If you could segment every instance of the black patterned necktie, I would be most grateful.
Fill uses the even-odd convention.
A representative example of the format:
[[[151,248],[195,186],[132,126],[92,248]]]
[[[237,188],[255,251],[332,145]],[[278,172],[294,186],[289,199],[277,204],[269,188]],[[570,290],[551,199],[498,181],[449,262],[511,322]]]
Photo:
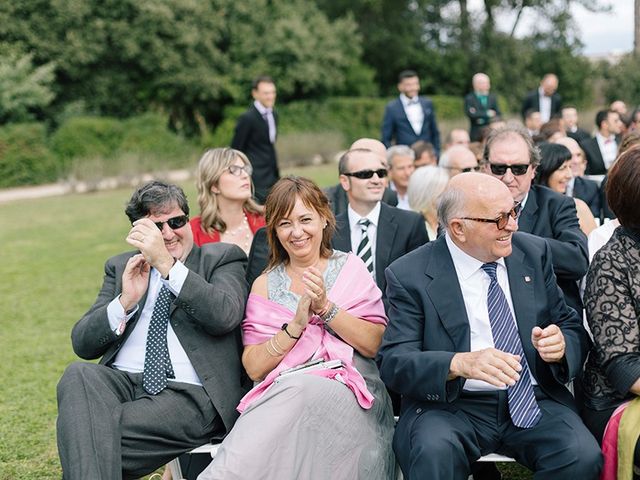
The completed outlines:
[[[365,264],[370,273],[373,273],[373,262],[372,249],[368,234],[368,228],[371,223],[367,218],[363,218],[358,221],[361,231],[361,240],[356,252],[357,256],[361,258]]]
[[[143,387],[146,392],[150,394],[155,395],[162,391],[167,385],[167,378],[175,378],[169,354],[167,340],[167,335],[169,316],[169,310],[174,296],[167,287],[163,285],[158,295],[153,311],[147,335],[143,379]]]
[[[521,428],[531,428],[537,424],[541,416],[541,412],[538,406],[531,381],[531,373],[528,365],[514,320],[504,293],[497,280],[497,262],[485,263],[481,267],[490,278],[490,283],[487,298],[489,319],[494,342],[496,349],[520,356],[522,368],[520,372],[520,378],[513,386],[509,386],[507,391],[510,416],[514,425]]]

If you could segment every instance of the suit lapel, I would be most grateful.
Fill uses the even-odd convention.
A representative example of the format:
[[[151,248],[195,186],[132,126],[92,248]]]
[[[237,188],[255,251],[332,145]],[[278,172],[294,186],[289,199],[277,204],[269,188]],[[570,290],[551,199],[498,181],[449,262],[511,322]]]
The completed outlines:
[[[376,283],[383,286],[384,274],[384,269],[390,264],[391,252],[398,227],[398,225],[395,221],[395,216],[391,207],[381,203],[380,213],[376,236],[375,266],[376,270]]]
[[[531,341],[531,331],[536,325],[536,315],[535,294],[534,285],[536,280],[534,277],[534,269],[529,266],[526,258],[523,252],[514,245],[511,256],[505,258],[505,263],[507,268],[510,292],[521,342],[530,367],[535,375],[535,364],[536,352]]]
[[[334,249],[345,252],[350,252],[352,249],[351,244],[350,231],[350,227],[348,217],[348,213],[344,212],[336,217],[336,231],[333,237],[332,241],[332,245]]]
[[[538,209],[537,197],[535,190],[531,188],[528,195],[525,206],[519,216],[518,220],[518,224],[519,230],[525,232],[530,233],[533,229]]]
[[[454,265],[444,237],[441,237],[434,241],[434,250],[424,275],[432,279],[426,286],[427,293],[439,315],[442,324],[451,339],[456,350],[466,352],[470,351],[470,328],[465,306]]]

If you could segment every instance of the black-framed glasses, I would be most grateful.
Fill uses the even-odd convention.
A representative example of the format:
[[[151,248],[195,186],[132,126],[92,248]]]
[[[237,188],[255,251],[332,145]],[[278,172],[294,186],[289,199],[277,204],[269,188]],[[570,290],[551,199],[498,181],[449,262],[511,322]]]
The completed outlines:
[[[249,165],[242,165],[242,166],[233,164],[235,165],[228,166],[228,170],[232,175],[237,176],[241,176],[241,175],[243,171],[249,176],[253,175],[252,174],[252,167]]]
[[[497,229],[501,230],[505,229],[509,221],[509,217],[513,218],[514,220],[517,219],[521,204],[517,201],[509,212],[503,212],[497,217],[493,219],[480,218],[468,217],[461,217],[462,220],[468,220],[487,223],[492,223],[496,224]]]
[[[181,215],[179,216],[173,217],[163,222],[154,222],[160,231],[162,231],[165,223],[173,230],[175,230],[184,227],[188,223],[189,219],[188,215]]]
[[[490,167],[491,173],[498,176],[502,176],[506,174],[507,169],[510,169],[512,174],[515,176],[522,176],[528,171],[530,164],[518,164],[514,165],[500,164],[489,163]]]
[[[345,176],[350,176],[355,177],[361,179],[368,179],[372,178],[375,173],[380,178],[385,178],[388,174],[387,169],[382,168],[375,170],[370,170],[370,169],[353,172],[344,173]]]

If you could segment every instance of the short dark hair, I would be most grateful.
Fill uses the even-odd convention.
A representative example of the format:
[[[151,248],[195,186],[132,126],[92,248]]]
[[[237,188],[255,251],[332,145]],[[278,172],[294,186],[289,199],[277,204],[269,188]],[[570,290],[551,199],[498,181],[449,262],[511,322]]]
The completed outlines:
[[[551,175],[563,165],[566,161],[570,160],[572,156],[570,150],[566,147],[564,145],[552,143],[541,143],[539,147],[541,154],[541,160],[536,170],[536,174],[534,179],[534,183],[539,185],[548,186],[548,182]]]
[[[274,80],[270,76],[264,75],[262,75],[255,78],[252,83],[252,90],[257,90],[260,83],[266,83],[275,84]]]
[[[623,226],[632,230],[637,233],[640,233],[640,210],[637,208],[640,203],[640,146],[636,146],[629,149],[619,156],[609,171],[606,187],[606,196],[609,206]]]
[[[606,110],[601,110],[597,112],[595,119],[595,123],[598,129],[600,129],[602,122],[606,121],[610,113],[614,113],[619,115],[619,113],[613,110],[608,109]]]
[[[288,176],[279,180],[271,189],[265,201],[265,208],[266,230],[269,249],[269,259],[267,271],[282,263],[288,264],[290,260],[288,254],[278,239],[276,229],[279,222],[291,212],[295,205],[296,200],[298,196],[306,206],[316,211],[326,222],[320,247],[320,256],[327,259],[332,253],[331,241],[336,227],[335,218],[326,195],[314,182],[306,178],[297,176]]]
[[[189,208],[186,196],[184,192],[179,186],[156,180],[154,180],[138,188],[132,195],[124,211],[132,223],[139,219],[155,213],[163,212],[177,206],[183,211],[185,215],[189,216]]]
[[[409,78],[418,77],[418,75],[416,71],[412,70],[404,70],[399,73],[398,78],[398,83],[400,83],[405,79]]]
[[[424,152],[428,152],[429,156],[436,156],[435,148],[432,143],[422,140],[418,140],[411,145],[411,149],[415,152],[415,159],[420,159]]]

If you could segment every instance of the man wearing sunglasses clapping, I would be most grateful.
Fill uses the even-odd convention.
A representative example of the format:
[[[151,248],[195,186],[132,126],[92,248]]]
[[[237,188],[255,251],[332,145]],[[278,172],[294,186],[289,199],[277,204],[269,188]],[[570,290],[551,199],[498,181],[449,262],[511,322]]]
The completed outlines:
[[[58,404],[57,441],[64,477],[68,480],[138,478],[148,474],[181,454],[214,438],[222,439],[238,417],[235,407],[245,392],[238,337],[248,289],[244,279],[245,255],[238,246],[221,243],[195,246],[189,223],[189,208],[183,190],[174,185],[153,181],[135,191],[125,210],[132,225],[125,240],[134,250],[113,257],[106,261],[103,285],[94,304],[72,329],[72,342],[75,353],[86,360],[101,358],[99,363],[76,362],[68,366],[58,385]]]
[[[588,267],[587,240],[579,225],[575,205],[571,198],[553,191],[547,187],[531,184],[541,155],[527,131],[517,125],[509,125],[490,133],[484,149],[485,172],[502,181],[509,189],[515,202],[519,202],[521,206],[518,221],[518,230],[545,238],[551,247],[553,264],[559,287],[563,290],[567,304],[575,309],[581,316],[583,307],[579,292],[578,282],[586,273]]]

